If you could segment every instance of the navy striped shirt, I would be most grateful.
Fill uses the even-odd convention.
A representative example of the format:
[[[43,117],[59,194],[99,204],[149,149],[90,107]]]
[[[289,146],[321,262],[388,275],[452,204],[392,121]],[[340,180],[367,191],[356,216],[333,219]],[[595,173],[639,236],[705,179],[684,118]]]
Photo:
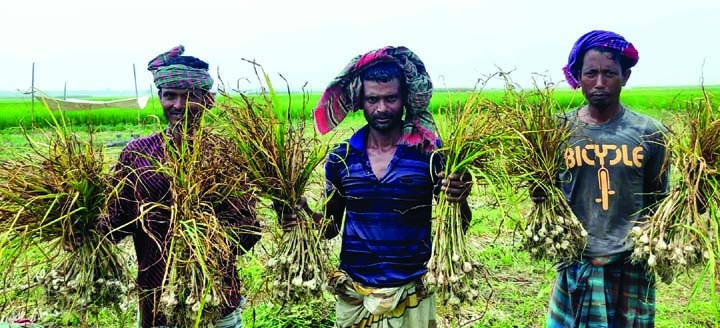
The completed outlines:
[[[346,215],[343,232],[340,259],[340,268],[345,271],[355,280],[365,285],[375,287],[395,287],[414,281],[426,273],[426,264],[431,254],[431,232],[432,204],[439,180],[436,175],[442,170],[440,157],[434,157],[418,148],[399,144],[383,178],[377,179],[372,170],[365,146],[368,127],[364,126],[347,141],[337,146],[329,156],[325,166],[328,194],[335,192],[345,201]]]
[[[125,181],[116,197],[111,197],[107,216],[100,220],[100,232],[109,233],[115,242],[129,235],[133,237],[138,263],[137,283],[140,289],[140,307],[142,327],[164,326],[168,324],[160,312],[156,309],[161,293],[160,289],[165,270],[165,253],[169,244],[169,228],[170,212],[163,209],[153,210],[143,216],[140,221],[136,220],[141,214],[141,208],[146,207],[150,204],[157,203],[169,206],[171,201],[170,182],[168,178],[156,171],[159,163],[164,161],[166,144],[165,139],[161,133],[131,141],[123,150],[115,167],[115,182]],[[254,202],[247,199],[232,198],[214,210],[218,218],[227,221],[231,226],[258,227],[253,208]],[[234,257],[225,260],[223,264],[225,273],[223,285],[228,287],[226,293],[229,303],[222,312],[224,316],[233,312],[241,302],[239,291],[240,283]],[[251,248],[259,239],[258,235],[241,234],[240,239],[240,247],[235,250],[238,255]]]

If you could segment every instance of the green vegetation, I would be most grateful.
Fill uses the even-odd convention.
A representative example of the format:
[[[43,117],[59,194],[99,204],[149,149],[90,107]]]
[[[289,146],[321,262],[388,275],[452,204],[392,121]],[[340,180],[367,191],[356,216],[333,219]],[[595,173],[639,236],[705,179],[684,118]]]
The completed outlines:
[[[516,223],[530,210],[530,200],[523,191],[514,196],[522,200],[518,207],[502,211],[495,206],[496,200],[489,187],[475,189],[469,200],[473,213],[473,220],[466,239],[472,256],[490,272],[486,286],[481,285],[483,295],[492,295],[488,301],[480,297],[475,303],[455,309],[439,306],[439,327],[542,327],[555,272],[552,262],[532,258],[528,252],[518,249],[523,236]],[[243,314],[245,327],[332,327],[334,304],[329,294],[319,294],[317,304],[294,304],[280,307],[273,295],[267,294],[263,285],[267,270],[266,265],[276,246],[269,232],[251,251],[238,260],[238,266],[248,300]],[[659,283],[656,327],[702,327],[717,326],[717,309],[711,298],[711,283],[701,280],[702,272],[696,268],[687,275],[680,276],[670,285]],[[92,125],[96,133],[93,140],[99,144],[117,141],[125,141],[133,135],[145,136],[164,127],[165,122],[156,98],[143,111],[116,109],[71,112],[67,116],[75,127]],[[31,278],[2,274],[0,280],[0,328],[3,321],[25,316],[50,327],[80,327],[80,319],[54,312],[41,306],[45,301],[42,295],[2,290],[6,283],[32,284]],[[665,121],[676,118],[668,115],[679,114],[686,100],[702,96],[700,88],[629,88],[623,91],[623,103],[633,109]],[[0,100],[0,156],[4,156],[8,147],[20,152],[28,144],[18,126],[31,127],[32,117],[29,100]],[[100,312],[97,325],[103,327],[124,327],[135,318],[137,300],[135,297],[120,315],[108,309]],[[467,98],[468,93],[459,91],[437,91],[433,97],[432,110],[437,113],[439,108],[450,103],[458,105]],[[362,113],[352,113],[342,124],[338,135],[331,136],[333,141],[344,138],[364,124]],[[317,203],[323,188],[322,165],[311,178],[307,195],[312,203]],[[559,90],[555,94],[559,103],[569,107],[580,104],[583,98],[579,91]],[[271,227],[277,224],[276,214],[270,208],[259,211],[259,218]],[[42,128],[42,122],[48,118],[46,109],[36,102],[34,116],[37,127]],[[280,96],[280,102],[294,108],[301,108],[301,94],[296,97]],[[329,242],[332,262],[337,259],[339,251],[339,237]],[[502,91],[485,91],[485,96],[494,100],[503,96]],[[108,158],[114,159],[122,147],[107,147]],[[134,255],[132,245],[127,239],[119,245]],[[39,247],[32,247],[25,255],[30,256],[41,253]],[[715,95],[720,94],[720,87],[713,87],[708,90]],[[316,104],[320,95],[311,95],[310,104]],[[127,259],[136,268],[133,256]],[[87,133],[79,132],[78,137],[82,139]]]
[[[124,125],[137,125],[152,124],[158,121],[165,125],[161,107],[157,103],[157,99],[151,99],[146,108],[142,110],[124,109],[109,109],[68,111],[66,116],[70,124],[76,126],[84,125],[103,126],[109,129]],[[652,111],[674,111],[684,108],[686,100],[701,97],[701,89],[696,87],[650,88],[628,88],[623,91],[622,98],[624,104],[631,108]],[[0,130],[22,126],[27,128],[33,125],[43,128],[50,126],[50,116],[48,111],[41,102],[36,101],[33,109],[30,99],[7,99],[0,101]],[[466,91],[458,91],[436,90],[431,103],[430,108],[433,113],[438,113],[440,106],[446,106],[451,99],[452,103],[464,102],[470,93]],[[555,90],[554,95],[561,106],[578,106],[584,101],[581,92],[567,89]],[[302,94],[297,93],[290,96],[278,94],[278,102],[280,106],[290,106],[293,118],[302,117]],[[492,100],[497,100],[503,96],[503,90],[485,90],[483,95]],[[308,104],[317,104],[321,94],[310,94]],[[706,88],[711,94],[720,94],[720,85]]]

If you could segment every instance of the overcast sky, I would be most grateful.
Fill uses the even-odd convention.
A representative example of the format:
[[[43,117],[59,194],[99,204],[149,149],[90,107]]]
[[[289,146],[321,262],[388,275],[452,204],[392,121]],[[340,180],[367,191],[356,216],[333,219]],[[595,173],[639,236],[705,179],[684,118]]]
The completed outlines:
[[[139,89],[147,91],[153,80],[145,67],[150,59],[178,44],[185,44],[187,54],[209,61],[214,77],[218,71],[227,84],[237,85],[238,79],[251,76],[250,66],[240,58],[255,58],[273,77],[280,73],[289,79],[292,88],[299,88],[306,81],[313,90],[322,90],[353,56],[387,45],[406,45],[425,62],[436,86],[460,87],[473,85],[477,79],[500,68],[515,69],[514,80],[528,86],[532,72],[548,73],[554,81],[562,81],[561,69],[575,40],[590,29],[607,29],[622,34],[637,47],[641,57],[627,86],[698,85],[703,74],[706,84],[720,84],[720,0],[666,0],[644,1],[620,0],[590,1],[565,0],[547,1],[513,0],[366,0],[360,1],[326,0],[281,1],[265,0],[199,0],[195,1],[137,0],[100,1],[96,0],[23,0],[5,4],[0,16],[2,43],[0,50],[0,90],[28,90],[31,85],[31,69],[34,61],[36,87],[45,90],[62,90],[66,81],[69,90],[134,90],[132,65],[136,66]],[[241,88],[253,88],[246,82],[242,82]]]

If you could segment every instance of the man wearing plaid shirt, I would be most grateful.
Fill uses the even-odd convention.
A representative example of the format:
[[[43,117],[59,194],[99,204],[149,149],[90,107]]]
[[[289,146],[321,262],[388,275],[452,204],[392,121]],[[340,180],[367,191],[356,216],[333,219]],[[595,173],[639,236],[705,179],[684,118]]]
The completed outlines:
[[[148,69],[153,75],[164,114],[170,126],[164,131],[131,141],[123,150],[115,167],[116,182],[125,181],[118,193],[109,203],[107,216],[100,220],[99,230],[117,241],[127,236],[132,236],[138,260],[139,312],[139,325],[144,328],[151,327],[172,327],[158,308],[166,266],[167,250],[170,240],[169,231],[170,213],[167,209],[159,208],[144,213],[148,204],[171,205],[170,179],[166,176],[157,172],[157,165],[165,160],[166,148],[179,144],[197,127],[203,111],[213,106],[214,94],[210,91],[214,82],[208,71],[208,63],[191,56],[182,56],[185,47],[179,46],[158,56],[149,62]],[[214,326],[221,328],[242,328],[241,306],[245,299],[239,294],[240,284],[234,256],[223,260],[224,273],[223,285],[228,286],[224,295],[227,302],[222,312],[224,316]],[[218,218],[233,226],[256,231],[259,225],[255,217],[254,200],[234,197],[214,209]],[[239,256],[254,246],[260,238],[258,234],[240,234],[239,244],[233,252]]]

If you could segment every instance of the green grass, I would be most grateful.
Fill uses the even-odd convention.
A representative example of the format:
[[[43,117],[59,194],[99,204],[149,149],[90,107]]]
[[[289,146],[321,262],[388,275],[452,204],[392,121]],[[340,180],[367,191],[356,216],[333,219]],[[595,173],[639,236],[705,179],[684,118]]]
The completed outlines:
[[[488,283],[492,289],[483,290],[482,295],[492,295],[488,302],[482,301],[464,306],[457,312],[441,306],[437,309],[441,327],[542,327],[555,273],[552,262],[532,260],[526,252],[517,250],[518,236],[514,234],[514,224],[530,204],[526,198],[519,209],[510,209],[505,213],[489,205],[490,201],[484,198],[479,190],[475,190],[469,200],[473,209],[473,223],[468,233],[472,252],[489,269]],[[264,292],[262,282],[264,271],[263,265],[274,247],[272,237],[267,233],[256,247],[237,262],[248,300],[243,316],[245,327],[330,327],[334,313],[334,304],[328,293],[321,296],[316,304],[309,305],[301,304],[279,308]],[[658,284],[656,327],[713,327],[715,313],[705,281],[696,294],[693,290],[700,274],[700,268],[694,268],[689,275],[678,278],[672,285]],[[700,96],[699,88],[634,88],[623,91],[623,102],[635,110],[663,120],[685,106],[681,100]],[[98,145],[113,141],[130,139],[131,134],[147,135],[162,128],[165,123],[161,119],[139,127],[136,115],[126,121],[115,116],[117,124],[97,125],[95,139]],[[22,150],[26,143],[18,128],[7,122],[13,122],[7,117],[18,117],[13,109],[28,104],[0,100],[0,149],[4,155],[7,149]],[[39,295],[14,295],[10,299],[0,297],[0,322],[21,315],[37,319],[44,309],[38,306],[44,302]],[[98,320],[90,325],[101,327],[118,327],[118,319],[130,321],[135,317],[135,302],[119,316],[111,311],[102,312]],[[364,124],[363,113],[356,112],[348,116],[338,129],[338,134],[326,136],[328,143],[345,137]],[[54,318],[46,315],[44,323],[48,326],[79,326],[78,319],[68,315]],[[449,94],[456,101],[464,99],[464,94],[460,92],[449,93],[440,91],[433,96],[433,109],[447,104]],[[322,190],[323,175],[321,166],[314,176],[308,199],[317,200]],[[579,104],[580,92],[557,91],[556,97],[566,104]],[[272,211],[259,211],[259,217],[269,226],[277,223]],[[107,147],[108,157],[114,159],[122,147]],[[338,257],[339,238],[332,240],[333,257]],[[77,127],[85,126],[87,121],[78,113]],[[501,93],[489,90],[487,97],[500,97]],[[132,244],[127,239],[123,245],[133,254]],[[314,105],[320,95],[312,95],[310,104]],[[99,118],[101,112],[95,111],[91,116]],[[718,95],[720,86],[710,90]],[[108,114],[123,110],[108,110]],[[296,103],[299,96],[290,100]]]
[[[157,104],[150,104],[143,110],[109,108],[93,110],[88,110],[66,111],[66,116],[70,125],[77,126],[82,126],[86,125],[111,127],[120,126],[128,124],[136,125],[151,124],[159,120],[164,121],[161,107]],[[21,127],[28,128],[34,127],[48,128],[52,123],[50,116],[50,111],[44,106],[42,102],[35,101],[34,108],[30,99],[8,99],[4,100],[0,100],[0,130],[11,129]]]
[[[166,123],[156,98],[150,100],[146,108],[142,110],[104,108],[106,109],[67,111],[67,116],[71,125],[113,126],[153,124],[155,122]],[[698,87],[647,88],[628,88],[622,91],[622,102],[630,108],[641,110],[662,111],[672,112],[684,107],[686,100],[701,96],[701,91]],[[22,127],[28,128],[34,125],[43,128],[49,126],[49,112],[41,102],[36,101],[33,110],[30,98],[24,99],[0,99],[0,130]],[[281,106],[288,106],[292,107],[292,118],[311,117],[311,110],[318,102],[320,98],[320,93],[310,94],[304,99],[302,94],[296,93],[289,95],[281,93],[278,98]],[[440,107],[465,101],[469,93],[465,91],[458,91],[436,90],[431,101],[430,109],[433,113],[437,113]],[[579,106],[584,101],[581,92],[567,89],[559,89],[555,93],[560,105],[568,107]],[[503,96],[503,90],[487,90],[483,92],[489,99],[498,100]],[[706,87],[712,94],[720,95],[720,86]],[[303,103],[306,99],[307,104],[303,113]],[[222,97],[218,97],[218,101],[222,101]]]

